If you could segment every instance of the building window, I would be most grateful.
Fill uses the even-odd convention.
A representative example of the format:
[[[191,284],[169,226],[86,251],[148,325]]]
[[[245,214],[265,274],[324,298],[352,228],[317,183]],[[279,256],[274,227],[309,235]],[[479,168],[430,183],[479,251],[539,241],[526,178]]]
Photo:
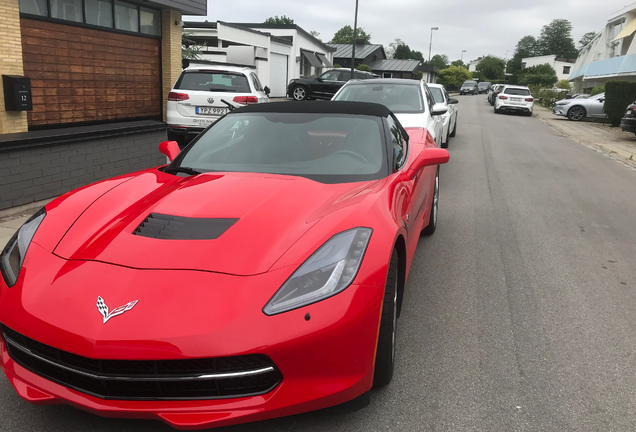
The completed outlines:
[[[161,12],[157,10],[140,7],[140,29],[141,33],[158,36],[162,35],[161,34]]]
[[[85,0],[86,18],[86,23],[99,26],[113,28],[113,13],[112,0]]]
[[[48,16],[47,0],[20,0],[19,5],[19,9],[21,13],[26,13],[36,15],[44,16]]]
[[[121,30],[125,30],[134,32],[138,32],[138,11],[136,6],[134,5],[116,0],[115,3],[115,28]]]
[[[392,73],[388,72],[384,72],[383,74],[383,78],[392,78]]]
[[[301,55],[301,68],[300,75],[303,76],[309,77],[311,74],[311,65],[308,59],[303,55]]]
[[[79,22],[83,22],[82,0],[50,0],[51,10],[51,17],[70,21]]]
[[[563,74],[570,74],[570,72],[571,66],[564,66],[563,69]]]
[[[522,70],[526,69],[526,63],[524,62],[521,63],[521,68]]]

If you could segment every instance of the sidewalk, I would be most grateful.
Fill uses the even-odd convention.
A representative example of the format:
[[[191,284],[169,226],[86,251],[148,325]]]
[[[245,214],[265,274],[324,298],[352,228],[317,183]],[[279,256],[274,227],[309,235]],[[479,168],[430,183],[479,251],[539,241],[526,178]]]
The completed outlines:
[[[582,121],[578,122],[571,121],[564,117],[554,115],[550,110],[535,104],[534,115],[543,122],[547,124],[566,137],[578,142],[636,169],[636,136],[631,133],[624,132],[618,127],[612,127],[608,124],[603,123]]]
[[[47,200],[41,201],[14,208],[4,210],[0,211],[0,252],[19,227],[21,227],[24,222],[43,206],[53,199],[49,199]]]

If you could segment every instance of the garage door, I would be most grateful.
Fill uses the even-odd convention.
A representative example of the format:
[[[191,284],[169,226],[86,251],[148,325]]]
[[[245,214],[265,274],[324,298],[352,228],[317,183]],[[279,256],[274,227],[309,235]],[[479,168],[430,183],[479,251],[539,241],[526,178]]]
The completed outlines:
[[[271,92],[270,97],[285,97],[288,78],[288,56],[286,55],[271,53],[270,62],[270,85],[269,85]]]

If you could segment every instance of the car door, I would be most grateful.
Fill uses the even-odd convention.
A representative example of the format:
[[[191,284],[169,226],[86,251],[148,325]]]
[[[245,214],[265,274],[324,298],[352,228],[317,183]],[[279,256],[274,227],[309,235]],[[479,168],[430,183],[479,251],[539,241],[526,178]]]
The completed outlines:
[[[435,104],[433,96],[430,90],[426,84],[422,83],[422,91],[425,102],[424,106],[426,110],[425,117],[426,115],[427,129],[432,132],[432,134],[438,147],[442,146],[441,145],[443,133],[443,120],[442,116],[434,116],[432,115],[434,104]]]
[[[340,87],[338,84],[341,72],[337,70],[332,70],[324,73],[318,78],[315,79],[311,86],[313,96],[324,98],[331,98]]]
[[[415,157],[409,153],[408,136],[398,121],[392,113],[387,119],[388,123],[388,132],[390,145],[390,160],[393,168],[393,172],[398,174],[396,178],[396,186],[393,200],[395,212],[399,222],[409,234],[416,220],[413,214],[413,198],[417,181],[406,176],[405,171],[405,167],[410,158]]]
[[[586,104],[587,113],[588,117],[600,118],[604,118],[606,115],[604,111],[604,103],[605,99],[603,94],[603,96],[599,98],[594,100],[588,99]]]
[[[447,107],[449,111],[450,115],[449,130],[452,131],[457,119],[457,115],[458,111],[456,104],[449,104],[450,98],[445,88],[442,89],[445,98]]]

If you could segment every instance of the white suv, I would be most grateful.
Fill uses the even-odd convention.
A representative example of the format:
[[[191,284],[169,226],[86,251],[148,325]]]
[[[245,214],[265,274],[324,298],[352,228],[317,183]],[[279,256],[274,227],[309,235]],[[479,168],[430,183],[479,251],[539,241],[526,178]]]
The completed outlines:
[[[181,73],[168,97],[166,114],[168,126],[167,132],[168,140],[175,141],[182,147],[207,127],[227,113],[228,105],[237,106],[255,103],[269,102],[269,88],[263,87],[254,70],[247,67],[226,66],[219,64],[193,63]]]
[[[532,116],[534,100],[528,87],[520,86],[506,85],[495,97],[494,112],[498,114],[504,111],[515,112],[521,112],[528,116]]]

